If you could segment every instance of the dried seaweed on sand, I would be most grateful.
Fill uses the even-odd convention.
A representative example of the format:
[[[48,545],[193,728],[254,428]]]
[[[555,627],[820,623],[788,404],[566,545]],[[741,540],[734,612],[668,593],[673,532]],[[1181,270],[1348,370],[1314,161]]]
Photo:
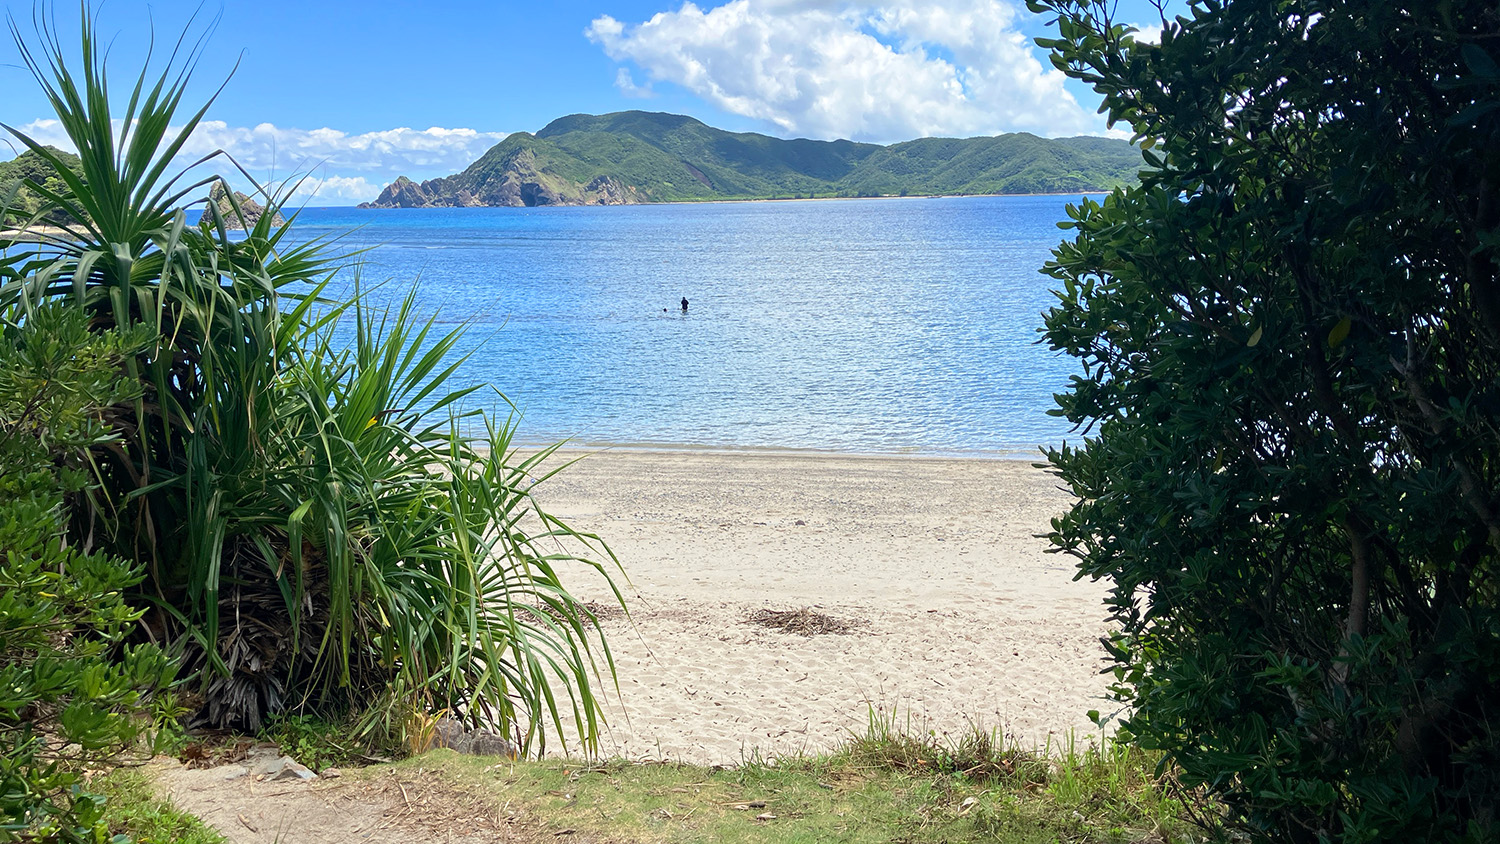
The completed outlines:
[[[786,633],[808,636],[827,634],[849,634],[864,622],[856,620],[852,621],[839,619],[805,607],[797,610],[777,610],[763,609],[753,612],[744,623],[752,623]]]

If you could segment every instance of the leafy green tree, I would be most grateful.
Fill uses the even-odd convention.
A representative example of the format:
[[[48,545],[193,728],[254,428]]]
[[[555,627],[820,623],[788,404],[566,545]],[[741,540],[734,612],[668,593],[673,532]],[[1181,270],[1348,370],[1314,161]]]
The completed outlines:
[[[126,604],[122,593],[141,579],[140,570],[103,554],[87,552],[65,540],[63,499],[85,490],[87,450],[114,440],[98,416],[103,409],[130,396],[130,384],[118,378],[123,359],[144,344],[143,332],[90,332],[80,309],[51,305],[31,312],[20,326],[0,334],[0,574],[0,840],[94,841],[100,832],[102,800],[83,790],[79,765],[106,759],[132,743],[140,722],[134,715],[142,694],[164,687],[171,675],[166,659],[154,645],[121,646],[141,614]]]
[[[1057,411],[1082,427],[1083,441],[1048,454],[1080,501],[1054,524],[1053,543],[1079,558],[1081,575],[1114,581],[1109,606],[1121,632],[1109,645],[1123,709],[1120,731],[1179,766],[1183,781],[1218,796],[1232,821],[1265,841],[1494,840],[1500,823],[1500,323],[1500,8],[1488,0],[1233,0],[1202,0],[1164,27],[1159,45],[1137,41],[1100,0],[1028,0],[1033,11],[1056,13],[1060,38],[1040,40],[1060,69],[1100,91],[1110,119],[1133,127],[1147,160],[1141,183],[1070,211],[1075,240],[1062,244],[1045,270],[1061,282],[1060,303],[1046,316],[1045,339],[1083,364]]]

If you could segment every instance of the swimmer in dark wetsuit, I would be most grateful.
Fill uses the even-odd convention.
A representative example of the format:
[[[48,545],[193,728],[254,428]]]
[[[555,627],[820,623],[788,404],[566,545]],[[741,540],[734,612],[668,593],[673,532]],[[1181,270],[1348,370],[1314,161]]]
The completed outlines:
[[[683,312],[687,312],[689,307],[689,301],[685,296],[681,301],[681,308]]]

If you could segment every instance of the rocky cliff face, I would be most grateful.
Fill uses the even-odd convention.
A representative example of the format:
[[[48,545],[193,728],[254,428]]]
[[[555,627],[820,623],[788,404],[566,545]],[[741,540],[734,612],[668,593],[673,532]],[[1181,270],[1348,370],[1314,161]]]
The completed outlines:
[[[531,207],[573,205],[611,205],[634,204],[643,201],[636,189],[608,176],[598,176],[584,185],[538,169],[534,152],[522,148],[509,156],[501,168],[475,173],[472,169],[453,176],[417,183],[403,176],[384,189],[376,200],[357,206],[361,208],[487,207]]]
[[[429,196],[423,185],[414,182],[402,175],[392,184],[386,187],[374,203],[362,203],[357,207],[426,207],[431,204]]]
[[[262,205],[239,191],[233,191],[233,198],[239,206],[240,216],[236,214],[223,182],[216,182],[210,192],[209,199],[217,205],[224,219],[226,229],[235,230],[255,226],[256,222],[265,214],[266,210]],[[279,211],[273,214],[272,225],[280,226],[286,223]],[[244,226],[241,222],[240,215],[244,217]]]

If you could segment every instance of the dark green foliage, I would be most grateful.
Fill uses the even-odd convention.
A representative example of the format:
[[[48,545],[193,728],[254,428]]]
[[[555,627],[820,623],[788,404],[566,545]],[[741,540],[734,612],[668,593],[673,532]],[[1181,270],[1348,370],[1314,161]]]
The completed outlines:
[[[754,133],[730,133],[681,115],[632,111],[601,115],[572,115],[555,120],[534,135],[519,132],[505,139],[460,174],[423,184],[440,196],[453,197],[460,191],[482,194],[480,186],[495,178],[519,151],[530,150],[541,172],[581,185],[607,175],[637,189],[647,201],[667,201],[815,196],[1031,193],[1100,191],[1133,182],[1141,161],[1138,151],[1123,141],[1100,138],[1041,139],[1026,133],[967,139],[926,139],[887,146],[844,141],[784,140]]]
[[[92,841],[100,824],[102,800],[82,790],[79,765],[113,755],[134,740],[139,722],[132,717],[143,693],[163,687],[171,678],[166,660],[154,645],[121,646],[140,613],[127,606],[122,593],[141,579],[139,569],[103,554],[89,553],[64,541],[64,497],[85,492],[87,450],[112,440],[98,416],[104,408],[130,397],[130,384],[118,378],[123,359],[145,343],[141,332],[90,333],[81,310],[53,305],[35,310],[0,337],[0,734],[0,839]]]
[[[5,225],[21,225],[42,210],[46,201],[37,192],[25,186],[28,180],[53,193],[65,194],[68,190],[65,182],[57,175],[52,162],[27,149],[11,161],[0,162],[0,207],[5,207],[8,201],[9,213],[0,222]],[[48,152],[75,174],[80,173],[80,162],[76,156],[48,146]],[[53,210],[44,220],[61,220],[62,216]]]
[[[1180,766],[1183,781],[1220,796],[1233,822],[1265,841],[1494,841],[1500,832],[1500,273],[1500,9],[1480,0],[1204,2],[1168,26],[1159,46],[1138,44],[1092,0],[1032,0],[1031,7],[1060,15],[1055,63],[1103,93],[1112,120],[1129,122],[1150,147],[1142,183],[1071,212],[1077,239],[1060,247],[1046,270],[1064,284],[1044,330],[1051,345],[1081,359],[1085,372],[1058,401],[1064,416],[1086,427],[1085,442],[1048,455],[1081,501],[1054,526],[1053,542],[1080,559],[1080,574],[1114,581],[1110,606],[1122,632],[1111,644],[1127,736]]]

